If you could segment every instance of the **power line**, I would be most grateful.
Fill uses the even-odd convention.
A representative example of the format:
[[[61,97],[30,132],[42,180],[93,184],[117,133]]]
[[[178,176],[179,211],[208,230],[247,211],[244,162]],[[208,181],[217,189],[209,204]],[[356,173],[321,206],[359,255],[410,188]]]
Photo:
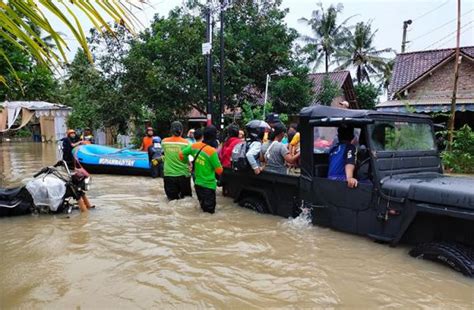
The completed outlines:
[[[410,40],[411,41],[413,42],[414,41],[431,34],[435,31],[442,28],[447,25],[451,23],[457,19],[455,18],[451,20],[435,28],[434,28],[427,32]],[[474,9],[471,9],[471,10],[463,14],[462,16],[464,16],[474,11]]]
[[[449,3],[450,0],[447,0],[437,7],[417,17],[412,20],[415,21],[420,19],[428,15],[442,7],[448,3]]]
[[[466,28],[462,31],[461,32],[460,34],[462,35],[464,33],[468,31],[474,27],[474,25],[469,26],[471,27]],[[442,42],[436,46],[438,48],[447,43],[448,41],[446,40]],[[467,25],[466,23],[465,27]],[[451,39],[450,37],[449,39]]]
[[[436,45],[440,42],[443,41],[448,38],[455,33],[456,33],[456,30],[455,30],[442,38],[436,41],[423,49],[424,50],[426,50],[430,48],[435,45]],[[474,23],[474,20],[468,23],[464,24],[461,28],[461,29],[473,23]]]

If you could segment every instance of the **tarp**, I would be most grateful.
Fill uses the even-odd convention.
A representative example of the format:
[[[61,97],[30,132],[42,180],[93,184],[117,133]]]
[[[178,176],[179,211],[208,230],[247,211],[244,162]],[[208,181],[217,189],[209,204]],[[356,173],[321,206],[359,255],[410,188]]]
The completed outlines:
[[[72,109],[64,105],[51,103],[42,101],[7,101],[0,103],[0,132],[7,130],[11,130],[12,126],[18,118],[20,111],[22,111],[22,121],[20,127],[14,128],[17,130],[27,125],[34,115],[35,116],[40,119],[41,132],[43,137],[43,141],[50,141],[62,139],[66,134],[66,120]]]

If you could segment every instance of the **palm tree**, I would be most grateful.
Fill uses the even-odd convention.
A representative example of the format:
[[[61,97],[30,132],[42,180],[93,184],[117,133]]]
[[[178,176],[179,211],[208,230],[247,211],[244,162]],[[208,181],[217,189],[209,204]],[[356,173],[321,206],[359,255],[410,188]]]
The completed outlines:
[[[354,32],[344,49],[343,48],[338,50],[335,55],[336,61],[338,65],[337,70],[352,68],[356,69],[356,78],[358,83],[365,81],[370,82],[370,76],[383,73],[387,68],[388,59],[381,56],[384,54],[390,52],[395,52],[390,48],[376,50],[373,46],[373,41],[377,30],[372,32],[370,23],[358,22],[355,27]]]
[[[315,36],[310,36],[302,35],[300,38],[307,44],[301,49],[307,56],[307,62],[313,64],[313,70],[314,72],[324,59],[325,69],[326,74],[329,70],[329,66],[331,62],[331,56],[349,40],[350,32],[346,26],[347,21],[353,16],[348,18],[338,25],[337,18],[343,9],[343,5],[339,3],[336,7],[332,5],[325,11],[321,3],[318,3],[319,9],[313,11],[311,19],[303,18],[299,20],[310,26]]]
[[[68,47],[60,32],[51,25],[48,16],[58,19],[64,28],[70,30],[85,52],[91,62],[92,56],[89,50],[86,37],[76,12],[81,11],[97,30],[114,33],[104,18],[110,18],[117,23],[126,26],[130,31],[139,22],[128,6],[132,5],[136,7],[137,0],[109,1],[97,0],[93,2],[86,1],[60,0],[54,1],[42,0],[0,1],[0,37],[25,51],[39,62],[53,69],[62,61],[67,60],[65,51]],[[6,53],[0,48],[0,57],[4,58],[12,71],[14,70]],[[6,79],[0,75],[0,83],[6,83]],[[148,2],[144,0],[137,1],[142,4]],[[39,36],[44,33],[44,37]]]

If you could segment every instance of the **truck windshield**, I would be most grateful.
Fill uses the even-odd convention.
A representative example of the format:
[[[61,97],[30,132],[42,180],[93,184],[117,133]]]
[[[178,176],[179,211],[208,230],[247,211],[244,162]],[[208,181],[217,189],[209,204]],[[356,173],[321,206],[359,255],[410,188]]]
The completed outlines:
[[[372,149],[376,151],[427,151],[436,149],[431,124],[423,123],[406,122],[384,121],[376,121],[375,123],[369,126],[369,135]]]

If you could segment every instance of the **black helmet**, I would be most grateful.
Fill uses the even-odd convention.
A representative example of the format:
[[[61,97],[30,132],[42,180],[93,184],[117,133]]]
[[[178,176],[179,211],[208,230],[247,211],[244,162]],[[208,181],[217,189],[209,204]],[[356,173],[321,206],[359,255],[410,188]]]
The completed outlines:
[[[262,140],[264,136],[265,132],[265,128],[261,127],[252,127],[246,126],[246,128],[249,138],[253,141],[258,140]]]
[[[170,130],[173,135],[177,136],[181,136],[183,131],[183,127],[182,123],[178,121],[175,121],[171,123]]]

